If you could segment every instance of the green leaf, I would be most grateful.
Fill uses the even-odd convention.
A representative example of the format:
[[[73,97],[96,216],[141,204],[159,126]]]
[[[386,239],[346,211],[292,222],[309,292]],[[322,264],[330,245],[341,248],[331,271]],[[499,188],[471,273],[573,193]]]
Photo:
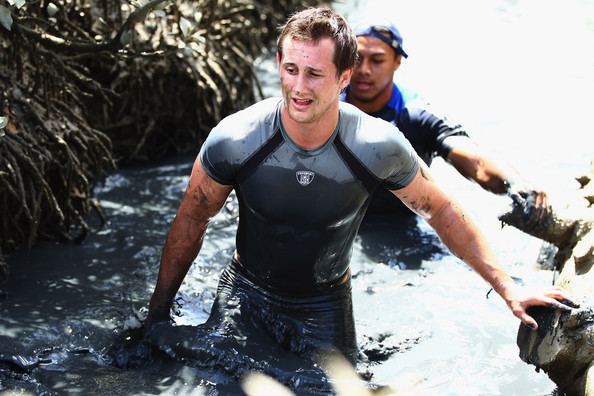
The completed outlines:
[[[125,30],[120,37],[120,43],[124,46],[128,45],[131,41],[132,37],[132,32],[129,30]]]
[[[200,34],[199,32],[195,32],[191,37],[195,42],[198,42],[204,44],[206,43],[206,41],[205,37]]]
[[[15,6],[18,10],[26,4],[26,0],[8,0],[8,2],[11,6]]]
[[[0,5],[0,23],[6,30],[11,31],[11,27],[13,22],[11,14],[9,9],[4,6]]]
[[[193,30],[193,26],[192,23],[185,18],[181,16],[179,23],[182,35],[185,37],[189,36]]]
[[[50,17],[53,17],[59,10],[59,9],[54,3],[50,2],[47,6],[47,12]]]
[[[5,128],[8,124],[8,117],[2,117],[4,116],[0,117],[0,129],[1,129]]]

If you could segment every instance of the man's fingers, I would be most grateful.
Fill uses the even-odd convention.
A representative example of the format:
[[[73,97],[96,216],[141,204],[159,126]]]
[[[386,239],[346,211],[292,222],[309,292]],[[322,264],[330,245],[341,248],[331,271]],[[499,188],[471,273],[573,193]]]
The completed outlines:
[[[539,222],[542,221],[552,213],[552,209],[548,201],[548,198],[545,192],[541,192],[533,191],[534,198],[535,200],[534,205],[536,212],[536,217]]]
[[[544,297],[544,301],[548,306],[566,311],[571,311],[572,307],[561,302],[553,298],[548,297]]]
[[[572,307],[552,297],[549,297],[548,292],[547,295],[541,296],[536,296],[532,298],[527,299],[525,305],[524,303],[524,308],[527,308],[531,306],[545,306],[566,311],[572,310]]]
[[[529,315],[524,311],[518,315],[521,321],[527,326],[533,330],[537,330],[538,329],[538,325],[536,321]]]
[[[543,198],[542,194],[538,192],[534,192],[535,201],[534,205],[538,208],[542,208],[544,206],[543,203]]]
[[[573,300],[571,295],[564,289],[558,286],[554,286],[549,292],[545,293],[545,296],[553,298],[561,302],[566,306],[573,308],[579,308],[580,305]]]

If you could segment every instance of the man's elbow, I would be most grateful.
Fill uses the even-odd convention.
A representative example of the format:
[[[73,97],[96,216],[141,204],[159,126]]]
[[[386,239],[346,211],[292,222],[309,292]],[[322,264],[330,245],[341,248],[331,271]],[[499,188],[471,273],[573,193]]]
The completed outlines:
[[[440,236],[444,234],[447,235],[460,221],[464,221],[465,216],[453,200],[444,200],[429,213],[425,218],[432,228],[436,230]]]

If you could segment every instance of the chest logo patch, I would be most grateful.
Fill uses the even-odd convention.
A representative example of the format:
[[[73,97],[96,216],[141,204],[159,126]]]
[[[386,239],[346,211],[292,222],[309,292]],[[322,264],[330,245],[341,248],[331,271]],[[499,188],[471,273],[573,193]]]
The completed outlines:
[[[296,176],[298,183],[302,186],[306,186],[310,184],[313,180],[315,175],[315,173],[310,171],[298,171],[296,172]]]

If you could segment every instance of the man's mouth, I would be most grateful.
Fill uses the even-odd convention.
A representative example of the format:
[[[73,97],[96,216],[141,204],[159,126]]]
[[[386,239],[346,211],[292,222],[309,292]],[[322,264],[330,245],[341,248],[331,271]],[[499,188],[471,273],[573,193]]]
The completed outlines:
[[[296,108],[301,109],[308,107],[314,101],[311,99],[306,99],[292,98],[293,103]]]
[[[365,91],[370,89],[371,88],[373,84],[371,82],[367,81],[353,81],[355,82],[351,82],[352,87],[357,90]]]

